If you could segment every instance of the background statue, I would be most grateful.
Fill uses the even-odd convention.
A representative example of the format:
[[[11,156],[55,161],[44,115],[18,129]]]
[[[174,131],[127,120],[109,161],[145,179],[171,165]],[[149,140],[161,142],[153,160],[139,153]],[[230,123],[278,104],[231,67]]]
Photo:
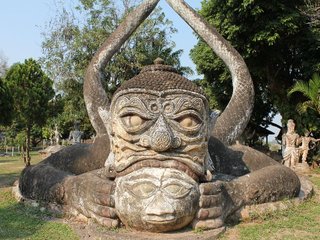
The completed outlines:
[[[176,230],[192,224],[193,228],[214,229],[223,227],[225,220],[244,205],[262,203],[296,196],[300,189],[299,179],[292,170],[274,161],[267,156],[248,147],[240,145],[227,146],[235,141],[242,132],[250,118],[253,106],[253,85],[247,68],[241,56],[212,28],[186,4],[180,0],[166,0],[213,49],[222,58],[229,68],[233,77],[234,91],[228,106],[217,119],[210,118],[208,102],[201,89],[192,82],[176,73],[175,69],[158,60],[153,65],[147,66],[135,77],[122,84],[110,101],[103,89],[101,73],[114,54],[157,5],[158,0],[145,0],[138,8],[131,12],[95,55],[87,69],[84,85],[84,95],[89,116],[97,135],[93,145],[77,144],[64,149],[35,166],[25,168],[20,178],[19,188],[25,197],[47,201],[54,201],[65,206],[66,211],[74,214],[79,213],[92,218],[105,226],[116,227],[121,221],[126,227],[144,231],[161,232]]]
[[[310,149],[309,148],[309,144],[312,142],[316,142],[320,141],[320,139],[316,139],[312,137],[309,136],[310,132],[308,131],[306,131],[305,134],[305,136],[301,137],[301,143],[302,143],[299,149],[301,152],[302,159],[302,163],[307,163],[307,159],[308,153]]]
[[[299,149],[298,147],[301,142],[300,136],[295,132],[295,124],[293,120],[289,119],[287,123],[287,131],[282,137],[283,157],[283,164],[288,167],[294,168],[298,162],[299,160]]]
[[[74,130],[70,131],[68,139],[72,144],[76,144],[81,143],[81,140],[83,133],[84,132],[80,131],[80,124],[79,122],[75,122],[74,125]]]
[[[58,129],[58,127],[56,124],[55,127],[54,134],[55,144],[58,145],[60,144],[60,140],[62,136]]]

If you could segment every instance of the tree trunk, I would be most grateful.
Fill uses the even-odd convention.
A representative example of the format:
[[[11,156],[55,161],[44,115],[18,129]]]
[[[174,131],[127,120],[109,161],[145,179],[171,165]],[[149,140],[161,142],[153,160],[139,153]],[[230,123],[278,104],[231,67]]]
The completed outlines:
[[[27,166],[26,150],[26,142],[25,140],[22,146],[21,157],[22,157],[25,164]]]
[[[30,166],[31,157],[30,156],[30,129],[32,128],[28,127],[27,126],[26,133],[26,147],[25,160],[25,164],[26,166]]]

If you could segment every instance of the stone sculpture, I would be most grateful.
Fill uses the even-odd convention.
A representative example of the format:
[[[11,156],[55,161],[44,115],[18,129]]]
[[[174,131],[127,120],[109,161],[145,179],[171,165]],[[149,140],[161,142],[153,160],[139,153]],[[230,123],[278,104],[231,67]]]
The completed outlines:
[[[74,125],[74,130],[70,131],[68,139],[72,144],[76,144],[81,143],[81,140],[83,133],[84,132],[80,131],[80,126],[79,122],[75,122]]]
[[[60,140],[62,136],[58,129],[58,127],[56,124],[55,127],[54,134],[55,144],[58,145],[60,144]]]
[[[287,123],[287,131],[282,137],[283,157],[283,164],[288,167],[295,168],[299,160],[299,149],[298,147],[301,142],[300,136],[295,132],[295,124],[293,120],[289,119]]]
[[[312,142],[316,142],[320,141],[320,139],[316,139],[312,137],[309,136],[310,132],[308,131],[306,131],[305,134],[305,136],[301,137],[301,146],[299,147],[300,153],[302,157],[302,163],[307,163],[307,159],[308,153],[310,149],[309,148],[309,144]]]
[[[225,220],[241,207],[248,204],[268,202],[295,196],[299,193],[300,185],[299,179],[293,171],[259,152],[241,145],[226,146],[235,141],[246,125],[251,115],[253,98],[253,86],[248,70],[241,56],[212,28],[187,5],[181,0],[166,0],[185,20],[213,49],[226,63],[232,73],[234,90],[230,102],[218,119],[210,118],[207,100],[201,89],[185,78],[176,73],[175,69],[158,59],[154,65],[147,66],[135,77],[122,84],[110,101],[103,89],[101,81],[101,73],[114,54],[155,7],[159,0],[145,0],[138,8],[129,14],[119,27],[96,53],[87,70],[84,85],[84,95],[89,116],[97,134],[95,141],[92,145],[80,144],[73,145],[51,156],[37,165],[24,169],[18,186],[25,197],[49,202],[53,201],[65,206],[65,210],[74,214],[82,214],[106,226],[117,227],[121,221],[126,227],[142,231],[163,232],[177,230],[189,225],[195,228],[214,229],[223,227]]]

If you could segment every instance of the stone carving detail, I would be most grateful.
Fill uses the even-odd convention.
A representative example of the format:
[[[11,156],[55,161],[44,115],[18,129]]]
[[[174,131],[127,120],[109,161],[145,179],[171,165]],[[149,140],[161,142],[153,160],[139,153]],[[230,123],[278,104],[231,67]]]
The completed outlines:
[[[298,146],[301,142],[300,137],[295,131],[295,124],[293,120],[289,119],[287,123],[287,133],[286,133],[282,136],[283,154],[283,163],[285,166],[294,168],[297,164],[299,160],[299,151]]]
[[[320,141],[320,139],[316,139],[312,137],[309,136],[309,132],[307,130],[305,133],[305,136],[301,137],[301,146],[299,147],[301,158],[302,156],[302,163],[307,163],[307,157],[310,149],[309,146],[311,142],[313,142],[315,143]]]
[[[80,131],[80,124],[79,122],[75,122],[74,126],[74,130],[70,131],[68,140],[73,144],[77,144],[82,142],[81,141],[83,133],[84,132]]]
[[[58,129],[58,127],[59,126],[55,125],[54,136],[55,141],[55,145],[60,145],[60,140],[62,136]]]
[[[155,159],[159,161],[174,160],[179,161],[187,165],[199,175],[204,175],[205,171],[204,168],[208,161],[207,143],[208,135],[208,107],[207,100],[199,94],[190,92],[186,92],[182,94],[175,90],[142,92],[136,89],[120,91],[114,98],[111,105],[111,117],[112,127],[106,127],[112,129],[111,134],[113,140],[111,148],[115,155],[115,167],[116,171],[121,171],[133,164],[139,161],[144,161],[150,159]]]
[[[119,218],[128,228],[143,229],[149,231],[162,232],[176,230],[188,225],[194,217],[198,207],[198,203],[200,195],[197,181],[183,172],[174,169],[166,168],[142,168],[122,177],[116,178],[115,205]]]
[[[253,87],[249,72],[241,56],[212,28],[182,0],[166,0],[213,49],[229,67],[233,77],[234,93],[225,111],[217,118],[210,119],[207,100],[201,88],[177,73],[173,67],[166,65],[159,58],[154,65],[147,66],[136,76],[121,85],[114,95],[111,102],[106,96],[101,83],[102,72],[108,62],[132,33],[153,10],[160,0],[145,0],[138,8],[131,12],[94,56],[87,70],[84,85],[84,97],[91,122],[97,133],[94,145],[76,144],[54,154],[41,163],[24,170],[20,179],[20,191],[27,197],[47,201],[54,201],[65,206],[68,212],[75,214],[80,213],[108,227],[117,227],[121,221],[126,227],[144,231],[161,232],[176,230],[191,224],[194,228],[211,229],[223,228],[226,219],[243,206],[294,197],[299,193],[300,181],[294,172],[253,149],[240,145],[228,147],[224,144],[231,144],[243,130],[250,117],[253,99]],[[210,125],[216,122],[215,126]]]
[[[303,167],[308,167],[307,160],[307,158],[309,150],[309,144],[312,142],[316,142],[320,141],[320,139],[316,139],[312,137],[309,136],[309,132],[307,131],[305,132],[305,136],[299,136],[295,131],[295,124],[293,120],[289,119],[287,123],[287,131],[282,137],[283,160],[283,164],[286,166],[294,169],[298,165],[300,161],[300,156],[301,158],[301,163],[305,166]]]

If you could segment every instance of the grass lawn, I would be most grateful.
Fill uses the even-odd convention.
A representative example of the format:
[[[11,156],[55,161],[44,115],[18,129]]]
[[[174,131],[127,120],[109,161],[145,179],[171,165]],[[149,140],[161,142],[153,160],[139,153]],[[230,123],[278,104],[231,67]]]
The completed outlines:
[[[313,172],[309,176],[311,181],[313,182],[316,193],[312,198],[298,206],[292,208],[288,210],[279,211],[269,214],[259,216],[249,222],[243,222],[235,226],[230,226],[224,235],[219,239],[226,240],[234,239],[249,240],[265,240],[269,239],[276,240],[316,240],[316,239],[320,240],[320,186],[320,171],[319,169],[311,171]]]
[[[30,207],[26,207],[23,205],[16,202],[12,195],[10,186],[17,180],[20,173],[24,166],[23,160],[18,156],[12,157],[7,156],[5,157],[0,157],[0,239],[49,239],[79,239],[69,226],[65,224],[56,221],[52,221],[52,218],[49,213],[41,212],[38,208]],[[32,158],[31,163],[34,164],[41,161],[40,156],[36,153],[32,153]]]
[[[59,221],[53,221],[49,213],[42,212],[37,208],[30,207],[28,208],[16,202],[11,193],[11,187],[25,165],[19,156],[13,157],[6,157],[0,157],[0,239],[69,239],[80,239],[67,224],[60,223]],[[223,240],[272,239],[286,240],[311,239],[320,239],[320,195],[317,193],[314,197],[300,205],[284,211],[279,211],[271,214],[259,216],[249,222],[243,222],[234,226],[229,226],[225,234],[219,238]],[[320,191],[320,169],[313,171],[309,177],[314,184],[316,192]],[[40,156],[36,153],[32,153],[32,158],[31,163],[34,164],[41,161]]]

